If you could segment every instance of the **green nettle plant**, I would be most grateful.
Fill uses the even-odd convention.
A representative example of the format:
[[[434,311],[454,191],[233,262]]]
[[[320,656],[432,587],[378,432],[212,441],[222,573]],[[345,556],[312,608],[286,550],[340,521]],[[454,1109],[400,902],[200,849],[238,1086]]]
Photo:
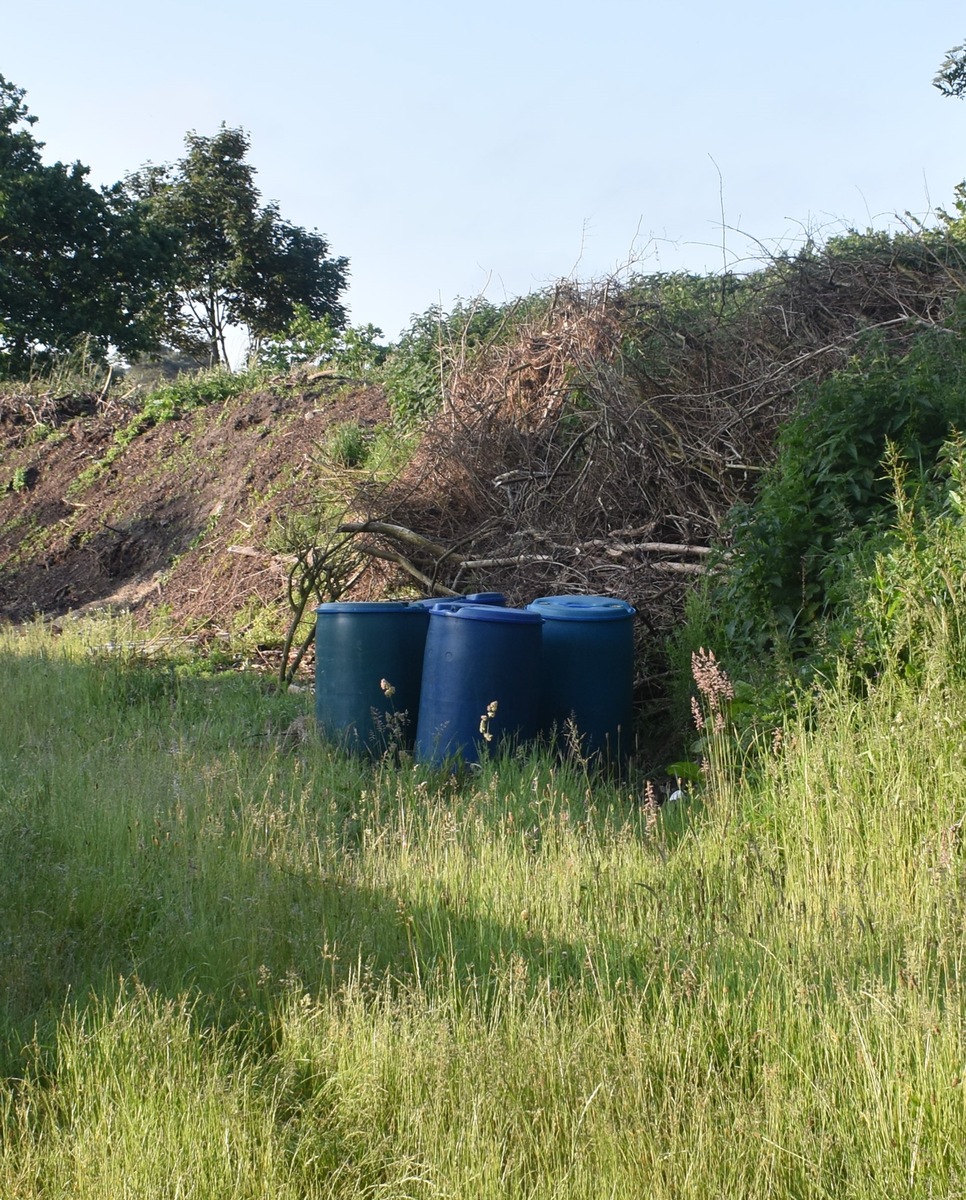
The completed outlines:
[[[170,383],[161,385],[146,396],[142,406],[141,417],[146,424],[155,424],[174,419],[200,408],[230,399],[257,385],[262,377],[256,369],[245,373],[233,373],[222,366],[179,377]]]
[[[937,640],[961,652],[952,657],[959,668],[966,666],[966,625],[962,619],[966,600],[966,579],[962,565],[966,558],[966,443],[961,436],[945,446],[937,472],[937,485],[926,493],[910,490],[905,465],[895,460],[890,463],[897,513],[896,523],[875,560],[857,607],[857,618],[862,624],[863,652],[881,668],[885,665],[917,684],[926,683],[921,674],[930,661],[920,650]]]
[[[831,651],[849,643],[856,635],[851,609],[856,579],[866,578],[897,517],[894,480],[886,459],[902,464],[908,489],[926,499],[936,491],[936,467],[952,434],[966,425],[966,368],[960,315],[947,326],[923,331],[903,356],[890,354],[873,338],[847,368],[834,374],[805,398],[799,413],[781,434],[777,459],[754,502],[733,512],[730,523],[731,555],[711,577],[703,605],[715,634],[703,632],[733,660],[747,665],[774,651],[799,660],[821,649],[824,639]]]
[[[257,367],[242,373],[233,373],[224,366],[217,366],[190,375],[185,374],[148,392],[142,401],[140,409],[127,424],[117,429],[105,454],[80,473],[71,485],[71,493],[90,484],[140,436],[155,426],[171,420],[176,420],[199,408],[227,400],[257,386],[263,378]]]
[[[737,333],[740,314],[757,303],[756,281],[728,272],[705,276],[684,272],[657,273],[630,277],[624,295],[624,304],[637,314],[636,320],[628,323],[622,339],[622,353],[628,365],[656,377],[663,377],[672,372],[675,360],[680,360],[683,347],[714,339],[719,342],[728,337],[729,324]]]

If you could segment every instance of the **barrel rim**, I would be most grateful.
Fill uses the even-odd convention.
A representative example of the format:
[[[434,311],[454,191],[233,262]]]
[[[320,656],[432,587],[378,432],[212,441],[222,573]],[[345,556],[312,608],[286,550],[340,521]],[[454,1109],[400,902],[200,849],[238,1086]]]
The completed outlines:
[[[360,615],[379,614],[417,614],[420,610],[416,608],[408,601],[347,601],[343,602],[324,602],[315,608],[316,614],[322,616],[349,613]]]
[[[543,617],[538,613],[523,609],[519,609],[483,604],[460,604],[456,602],[445,602],[430,609],[430,616],[448,619],[467,619],[479,621],[487,621],[506,624],[517,624],[534,625],[543,622]]]
[[[637,610],[627,602],[617,598],[598,596],[549,596],[537,598],[527,606],[528,610],[536,611],[547,620],[590,621],[616,621],[629,619],[636,615]]]

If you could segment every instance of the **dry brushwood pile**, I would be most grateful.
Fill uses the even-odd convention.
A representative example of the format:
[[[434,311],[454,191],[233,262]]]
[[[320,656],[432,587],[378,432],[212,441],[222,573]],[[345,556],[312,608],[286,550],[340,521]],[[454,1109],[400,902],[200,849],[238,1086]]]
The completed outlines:
[[[962,288],[963,273],[930,251],[903,263],[892,253],[876,265],[866,257],[806,258],[744,281],[737,299],[728,295],[729,280],[711,284],[710,304],[693,321],[672,315],[660,281],[641,286],[558,287],[548,311],[506,343],[493,343],[452,374],[442,410],[430,425],[408,470],[388,487],[364,489],[356,498],[359,518],[343,525],[369,554],[391,559],[425,591],[500,590],[519,603],[552,590],[615,594],[635,604],[645,629],[665,630],[679,618],[685,592],[708,566],[729,508],[753,495],[756,480],[773,455],[777,430],[793,408],[802,385],[819,380],[853,354],[859,336],[874,330],[898,350],[921,323],[939,320],[945,303]]]

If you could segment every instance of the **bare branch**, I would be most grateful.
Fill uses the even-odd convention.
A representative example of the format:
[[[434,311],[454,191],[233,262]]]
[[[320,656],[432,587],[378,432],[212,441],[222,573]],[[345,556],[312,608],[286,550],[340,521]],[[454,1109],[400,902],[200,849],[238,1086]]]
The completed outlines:
[[[347,522],[340,524],[336,531],[340,533],[369,533],[382,535],[414,546],[427,552],[438,559],[446,558],[451,552],[438,544],[402,526],[378,520],[370,520],[361,523]]]

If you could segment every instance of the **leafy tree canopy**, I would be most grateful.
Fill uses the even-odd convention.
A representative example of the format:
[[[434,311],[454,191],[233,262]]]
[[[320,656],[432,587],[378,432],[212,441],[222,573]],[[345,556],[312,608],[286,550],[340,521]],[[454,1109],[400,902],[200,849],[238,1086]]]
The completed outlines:
[[[952,48],[948,53],[933,81],[934,86],[938,88],[944,96],[962,97],[966,91],[966,44]]]
[[[347,284],[348,260],[329,257],[326,238],[282,220],[275,203],[263,204],[248,160],[249,139],[244,130],[223,126],[213,138],[191,132],[185,137],[186,154],[178,163],[158,166],[149,163],[126,179],[126,195],[145,207],[150,226],[176,235],[179,244],[175,284],[168,297],[165,340],[194,355],[206,354],[215,362],[227,362],[226,335],[230,327],[246,327],[253,342],[283,333],[300,309],[315,320],[326,318],[338,329],[347,318],[339,299]]]
[[[69,348],[79,337],[87,337],[95,349],[106,352],[109,346],[133,355],[157,342],[163,310],[160,301],[171,256],[170,238],[163,230],[143,228],[135,204],[119,185],[98,191],[87,182],[88,169],[79,163],[44,165],[32,128],[36,121],[24,103],[25,92],[0,76],[0,372],[20,374],[35,356]]]

